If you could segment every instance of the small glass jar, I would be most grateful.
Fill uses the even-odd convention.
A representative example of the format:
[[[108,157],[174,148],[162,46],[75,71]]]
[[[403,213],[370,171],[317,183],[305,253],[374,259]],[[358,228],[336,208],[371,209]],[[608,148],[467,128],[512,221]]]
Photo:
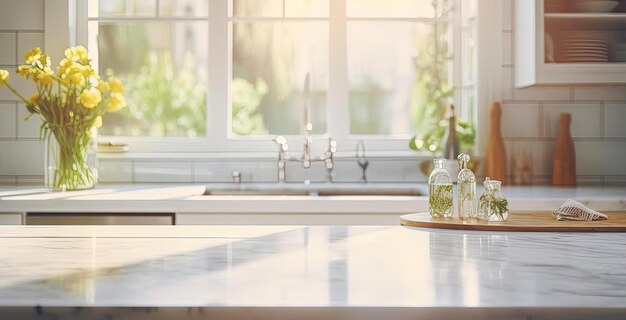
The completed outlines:
[[[451,177],[444,167],[446,162],[446,159],[434,159],[434,168],[429,177],[429,211],[432,217],[452,217],[453,213],[453,187]]]
[[[478,202],[476,192],[476,179],[475,175],[468,167],[468,163],[470,159],[470,156],[466,154],[460,154],[458,157],[459,166],[460,170],[457,178],[458,196],[458,214],[460,219],[469,219],[478,218]]]
[[[480,204],[479,209],[480,219],[482,220],[500,222],[504,221],[508,218],[509,208],[507,199],[501,191],[501,182],[496,180],[490,180],[488,176],[484,183],[484,193],[479,197]]]

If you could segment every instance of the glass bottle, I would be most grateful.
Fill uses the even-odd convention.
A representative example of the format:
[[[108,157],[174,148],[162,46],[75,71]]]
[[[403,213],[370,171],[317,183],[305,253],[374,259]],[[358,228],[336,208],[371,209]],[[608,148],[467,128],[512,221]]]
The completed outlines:
[[[490,180],[488,176],[484,183],[484,189],[483,194],[479,197],[480,203],[479,212],[481,220],[492,221],[505,221],[508,217],[509,208],[507,199],[501,191],[501,182],[496,180]]]
[[[453,213],[453,190],[451,177],[444,167],[446,160],[444,159],[434,159],[433,162],[435,167],[429,177],[429,211],[432,217],[452,217]]]
[[[448,125],[447,129],[444,134],[443,141],[443,150],[445,159],[455,159],[459,155],[460,145],[456,130],[455,106],[452,103],[449,110]]]
[[[463,153],[458,156],[458,160],[460,171],[457,178],[458,194],[458,214],[460,219],[477,218],[478,214],[476,188],[476,179],[475,175],[468,167],[468,163],[470,159],[469,155]]]

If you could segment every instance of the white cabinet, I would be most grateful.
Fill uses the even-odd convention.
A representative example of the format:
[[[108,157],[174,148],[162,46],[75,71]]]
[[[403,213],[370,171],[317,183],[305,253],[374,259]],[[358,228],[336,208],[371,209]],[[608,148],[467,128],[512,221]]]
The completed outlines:
[[[518,88],[541,84],[551,85],[566,84],[626,84],[626,2],[610,1],[561,0],[516,0],[515,8],[515,83]],[[616,7],[612,9],[610,3],[614,3]]]
[[[0,225],[22,225],[23,219],[23,214],[19,213],[9,213],[4,212],[0,213]]]

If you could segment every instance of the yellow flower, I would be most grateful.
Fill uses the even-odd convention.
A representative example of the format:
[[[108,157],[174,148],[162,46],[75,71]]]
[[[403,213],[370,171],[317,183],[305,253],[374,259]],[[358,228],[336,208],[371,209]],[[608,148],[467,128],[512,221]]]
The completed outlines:
[[[124,97],[121,93],[112,92],[109,100],[107,104],[107,111],[110,112],[115,112],[120,109],[126,106],[126,102]]]
[[[95,76],[96,74],[94,70],[92,69],[90,65],[84,65],[83,67],[82,65],[81,71],[83,74],[85,78],[90,78]]]
[[[0,69],[0,86],[5,84],[9,81],[10,75],[8,71],[3,69]]]
[[[44,67],[49,67],[51,65],[51,61],[49,56],[46,54],[42,54],[39,60],[39,61],[43,66]]]
[[[101,116],[97,116],[94,120],[94,121],[92,125],[93,126],[97,127],[95,128],[99,128],[101,127],[103,122],[102,123],[102,118]]]
[[[95,88],[92,87],[83,91],[80,95],[80,99],[81,103],[84,107],[89,109],[93,108],[98,105],[98,104],[101,100],[101,96],[100,91],[99,91]]]
[[[100,80],[99,81],[97,87],[97,88],[101,93],[105,93],[109,91],[110,91],[110,87],[108,83],[106,81]]]
[[[85,82],[85,79],[83,74],[79,72],[74,72],[68,76],[68,79],[70,83],[78,86],[83,86]]]
[[[35,94],[34,94],[30,97],[29,97],[28,101],[29,105],[37,105],[37,103],[39,96],[36,92]]]
[[[84,64],[88,64],[89,62],[88,53],[87,49],[83,46],[79,45],[80,46],[76,46],[76,52],[80,63]]]
[[[24,65],[19,65],[17,69],[17,73],[22,76],[28,76],[30,72],[30,66]]]
[[[65,56],[68,60],[76,62],[77,61],[81,63],[82,64],[88,64],[89,62],[87,49],[83,46],[78,45],[80,46],[72,47],[71,47],[65,50]]]
[[[110,89],[112,92],[117,93],[124,93],[124,89],[122,84],[120,80],[115,77],[110,77],[109,79]]]
[[[52,82],[52,77],[54,73],[50,67],[44,67],[44,69],[38,72],[37,77],[36,75],[36,80],[40,85],[45,86],[49,86]]]
[[[32,49],[25,54],[24,59],[25,63],[29,65],[32,65],[41,59],[43,54],[42,50],[38,47]]]
[[[71,67],[73,63],[71,60],[67,59],[63,59],[59,62],[58,71],[59,75],[63,75],[67,73],[65,72]]]

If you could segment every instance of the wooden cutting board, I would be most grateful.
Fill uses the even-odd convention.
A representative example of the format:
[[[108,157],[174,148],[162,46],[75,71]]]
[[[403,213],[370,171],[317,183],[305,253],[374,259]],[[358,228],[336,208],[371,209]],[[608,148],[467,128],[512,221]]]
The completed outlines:
[[[400,217],[400,224],[405,226],[448,229],[486,231],[504,231],[527,232],[626,232],[626,212],[603,212],[608,216],[608,220],[594,221],[557,221],[551,212],[546,211],[542,212],[513,212],[509,213],[508,221],[502,222],[490,222],[474,220],[462,220],[457,217],[451,218],[432,218],[428,212],[409,214]]]

